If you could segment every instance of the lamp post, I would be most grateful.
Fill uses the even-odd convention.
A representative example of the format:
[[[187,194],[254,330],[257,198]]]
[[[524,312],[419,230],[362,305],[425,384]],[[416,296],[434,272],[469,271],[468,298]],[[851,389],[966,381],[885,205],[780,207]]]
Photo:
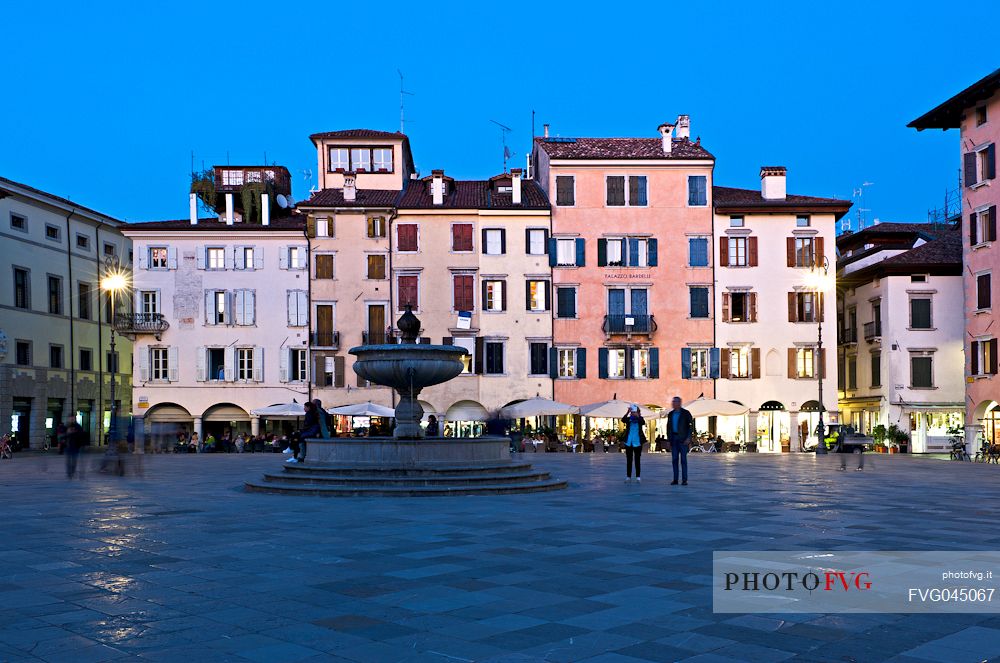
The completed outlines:
[[[814,259],[808,279],[816,294],[815,311],[815,316],[817,323],[817,340],[816,365],[818,384],[818,402],[819,406],[818,421],[816,428],[817,442],[816,455],[824,455],[828,453],[825,442],[825,429],[824,416],[825,408],[823,400],[823,379],[824,371],[822,329],[823,315],[823,292],[829,272],[830,264],[828,259],[825,255],[820,259]]]
[[[112,455],[117,454],[117,423],[116,392],[116,374],[118,370],[118,360],[116,352],[115,313],[116,301],[120,292],[127,289],[128,281],[125,272],[116,257],[109,257],[105,259],[104,274],[100,282],[100,288],[110,295],[110,349],[113,365],[109,366],[111,370],[110,385],[110,408],[111,416],[109,430],[109,440],[107,454]]]

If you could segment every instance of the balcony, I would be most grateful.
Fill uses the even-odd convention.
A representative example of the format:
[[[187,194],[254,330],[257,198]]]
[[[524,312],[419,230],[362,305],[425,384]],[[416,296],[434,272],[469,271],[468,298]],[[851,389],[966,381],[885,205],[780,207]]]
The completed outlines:
[[[291,184],[289,171],[284,166],[213,166],[216,193],[238,193],[245,184],[265,182],[271,183],[275,194],[291,195]]]
[[[362,331],[362,345],[396,344],[398,340],[395,333],[391,331]]]
[[[311,345],[314,347],[319,347],[335,349],[339,349],[340,345],[340,335],[339,331],[334,331],[330,332],[311,332]]]
[[[116,313],[114,320],[114,330],[121,334],[135,335],[142,334],[153,334],[159,340],[161,334],[169,328],[169,324],[161,313]]]
[[[608,335],[650,335],[657,330],[657,325],[653,316],[646,314],[628,315],[606,315],[603,325],[603,331]]]
[[[881,338],[881,321],[872,321],[874,322],[864,323],[863,330],[864,337],[867,342],[871,343]]]
[[[857,343],[857,328],[838,329],[838,345],[849,345]]]

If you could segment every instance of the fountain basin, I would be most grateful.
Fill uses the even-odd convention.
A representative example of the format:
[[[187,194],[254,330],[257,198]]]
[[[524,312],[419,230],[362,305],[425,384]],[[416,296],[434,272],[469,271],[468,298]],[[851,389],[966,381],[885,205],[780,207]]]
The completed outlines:
[[[366,380],[393,388],[403,396],[412,387],[418,390],[445,382],[459,375],[463,369],[462,357],[468,354],[464,348],[446,345],[398,344],[382,344],[353,347],[348,352],[358,358],[354,364],[354,371]]]

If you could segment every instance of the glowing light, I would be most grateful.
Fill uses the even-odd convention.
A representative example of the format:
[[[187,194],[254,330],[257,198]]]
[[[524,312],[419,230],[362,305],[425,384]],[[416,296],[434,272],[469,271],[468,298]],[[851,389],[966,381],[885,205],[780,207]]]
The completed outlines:
[[[805,284],[808,289],[816,291],[824,291],[830,288],[833,283],[833,279],[830,275],[826,274],[822,271],[816,270],[818,271],[811,271],[805,275]]]
[[[128,287],[128,281],[124,272],[111,272],[101,280],[101,288],[106,291],[117,292],[124,290]]]

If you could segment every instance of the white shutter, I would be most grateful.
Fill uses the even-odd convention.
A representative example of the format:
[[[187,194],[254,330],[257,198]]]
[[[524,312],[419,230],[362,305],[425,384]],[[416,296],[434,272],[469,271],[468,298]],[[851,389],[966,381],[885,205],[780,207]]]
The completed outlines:
[[[253,349],[253,378],[255,382],[263,382],[263,348],[259,346],[255,346]]]
[[[280,352],[279,373],[279,382],[288,382],[288,366],[289,352],[288,348],[282,348]]]
[[[233,325],[233,291],[225,291],[224,298],[224,325]]]
[[[137,259],[138,265],[138,269],[148,269],[148,254],[149,248],[144,247],[138,251]]]
[[[205,312],[204,319],[206,325],[213,325],[215,320],[214,315],[214,291],[205,291]]]
[[[246,290],[244,293],[246,297],[245,307],[246,325],[256,325],[255,316],[255,290]]]
[[[279,269],[288,269],[288,259],[289,247],[287,246],[280,247],[279,260]]]
[[[225,269],[230,270],[234,269],[234,252],[227,250],[223,249],[224,261],[224,265]]]
[[[196,381],[203,382],[207,380],[207,368],[206,361],[207,349],[205,346],[197,347],[196,366]]]
[[[258,270],[263,269],[263,254],[264,250],[262,246],[254,246],[253,249],[254,264],[253,269]]]
[[[150,355],[150,348],[146,347],[139,352],[139,382],[144,383],[149,381]]]
[[[310,376],[312,371],[312,367],[310,365],[310,361],[308,360],[308,356],[306,356],[306,360],[304,363],[304,370],[303,381],[307,383],[309,382],[311,378]],[[308,355],[307,351],[305,354]]]
[[[299,250],[300,262],[299,269],[304,270],[308,269],[309,261],[308,247],[303,245],[304,246],[299,246]]]
[[[168,254],[167,263],[168,269],[173,270],[177,269],[177,248],[168,248]]]
[[[235,269],[242,270],[246,268],[245,261],[244,251],[242,246],[235,246],[233,249],[234,259],[234,263]]]
[[[168,348],[168,379],[170,382],[174,382],[178,381],[179,369],[179,355],[177,346],[172,346]]]
[[[227,346],[224,350],[224,380],[228,382],[234,381],[235,376],[234,372],[235,356],[235,350],[233,346]]]
[[[288,290],[286,294],[287,308],[287,326],[291,327],[296,326],[297,320],[296,306],[297,300],[295,291]]]
[[[151,313],[158,314],[162,313],[162,303],[161,292],[158,288],[152,292],[154,292],[154,300],[155,304]]]
[[[206,267],[206,247],[198,247],[196,250],[196,265],[197,269],[204,270]]]
[[[137,314],[143,313],[142,302],[142,292],[137,290],[134,294],[133,298],[134,304],[133,312]]]
[[[307,293],[304,291],[297,291],[297,322],[298,326],[308,326],[308,308]]]
[[[237,290],[232,294],[234,295],[235,313],[235,325],[243,325],[247,324],[245,320],[245,301],[244,303],[245,296],[248,291],[242,290]]]

